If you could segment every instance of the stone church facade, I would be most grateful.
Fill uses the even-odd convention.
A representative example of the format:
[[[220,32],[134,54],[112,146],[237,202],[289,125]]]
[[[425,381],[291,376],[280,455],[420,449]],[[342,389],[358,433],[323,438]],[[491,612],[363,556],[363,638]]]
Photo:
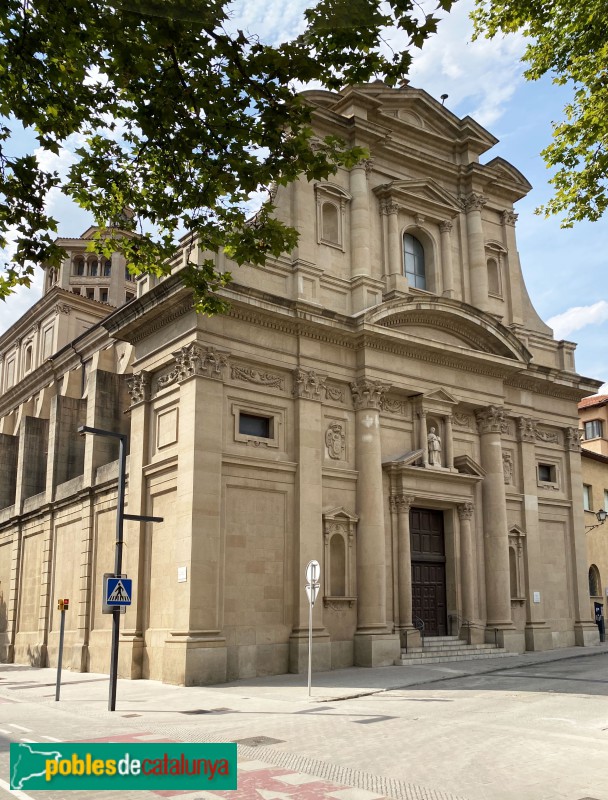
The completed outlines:
[[[43,299],[0,339],[2,394],[0,398],[0,656],[3,660],[53,665],[58,645],[57,598],[69,596],[65,657],[74,670],[108,671],[111,618],[101,611],[102,574],[113,570],[117,455],[106,438],[76,436],[78,423],[130,433],[126,511],[163,517],[162,524],[127,522],[123,567],[134,582],[134,602],[121,621],[120,674],[194,685],[306,669],[308,610],[303,571],[311,558],[322,564],[321,592],[313,613],[315,669],[392,664],[423,625],[426,637],[466,631],[472,642],[495,642],[515,652],[596,643],[597,631],[589,612],[577,402],[600,385],[575,373],[574,344],[555,341],[528,299],[517,252],[513,204],[531,189],[523,175],[501,158],[479,160],[498,141],[471,118],[459,119],[423,91],[374,83],[336,93],[309,91],[316,130],[368,148],[370,159],[323,182],[300,181],[276,192],[277,215],[300,230],[298,247],[262,268],[232,267],[228,314],[210,319],[195,314],[178,274],[181,263],[206,257],[187,239],[171,278],[138,280],[138,298],[124,304],[130,287],[121,285],[107,294],[74,240],[59,274],[48,275]],[[81,326],[43,353],[47,320],[63,331],[78,318]],[[220,254],[217,268],[231,268]]]

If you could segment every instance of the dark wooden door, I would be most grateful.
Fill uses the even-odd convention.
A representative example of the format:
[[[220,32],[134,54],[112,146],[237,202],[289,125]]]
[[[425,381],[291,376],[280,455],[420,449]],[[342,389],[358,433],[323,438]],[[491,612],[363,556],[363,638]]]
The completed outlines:
[[[412,508],[410,514],[411,551],[412,567],[412,593],[413,615],[423,620],[425,635],[432,636],[447,635],[445,564],[445,547],[442,512],[426,509]]]

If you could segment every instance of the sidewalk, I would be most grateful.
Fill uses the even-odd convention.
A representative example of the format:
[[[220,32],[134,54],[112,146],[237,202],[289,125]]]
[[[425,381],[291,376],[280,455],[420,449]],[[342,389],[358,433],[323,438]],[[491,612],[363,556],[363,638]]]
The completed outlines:
[[[313,674],[312,697],[308,697],[307,675],[280,675],[206,687],[176,687],[153,681],[119,681],[116,713],[107,711],[108,676],[64,671],[60,702],[55,702],[55,670],[0,664],[0,734],[31,739],[158,741],[237,741],[239,745],[239,773],[249,773],[235,793],[196,792],[196,797],[176,794],[176,800],[430,800],[608,800],[604,779],[608,722],[608,644],[590,648],[572,648],[476,661],[369,669],[355,668]],[[152,793],[135,793],[120,800],[152,800]],[[46,800],[47,793],[33,793],[38,800]],[[92,793],[91,800],[107,800]]]

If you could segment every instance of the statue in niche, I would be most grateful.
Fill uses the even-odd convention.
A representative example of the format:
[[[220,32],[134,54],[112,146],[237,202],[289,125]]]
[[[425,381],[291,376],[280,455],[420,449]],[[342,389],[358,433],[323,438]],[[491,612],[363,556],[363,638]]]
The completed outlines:
[[[335,460],[341,459],[343,455],[345,447],[345,435],[343,427],[339,422],[335,421],[328,426],[325,436],[325,441],[328,451],[329,457]]]
[[[428,454],[429,464],[432,466],[441,466],[441,448],[442,450],[441,438],[436,433],[435,427],[431,427],[427,437],[428,449]]]

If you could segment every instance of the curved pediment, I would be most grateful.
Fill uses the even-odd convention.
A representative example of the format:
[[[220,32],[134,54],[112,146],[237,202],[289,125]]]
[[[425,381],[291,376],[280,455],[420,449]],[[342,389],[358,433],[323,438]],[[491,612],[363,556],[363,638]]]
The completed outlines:
[[[432,344],[456,347],[504,357],[525,363],[531,361],[531,354],[515,336],[492,316],[460,302],[446,298],[413,296],[409,298],[397,300],[370,311],[365,318],[366,323],[392,329],[416,338],[425,340]]]

